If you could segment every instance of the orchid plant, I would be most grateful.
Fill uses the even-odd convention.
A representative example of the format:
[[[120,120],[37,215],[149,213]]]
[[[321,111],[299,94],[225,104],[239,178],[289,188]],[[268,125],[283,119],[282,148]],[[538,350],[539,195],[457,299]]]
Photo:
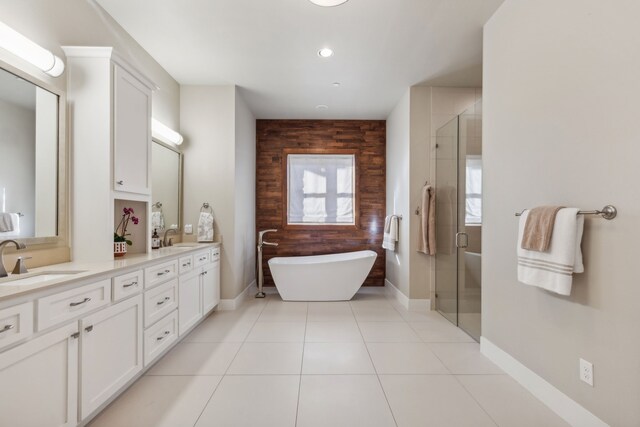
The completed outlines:
[[[123,212],[121,220],[114,232],[114,242],[126,242],[126,244],[130,246],[132,245],[132,241],[127,239],[130,234],[126,232],[130,221],[136,226],[139,222],[139,218],[133,216],[134,210],[131,208],[123,207]]]

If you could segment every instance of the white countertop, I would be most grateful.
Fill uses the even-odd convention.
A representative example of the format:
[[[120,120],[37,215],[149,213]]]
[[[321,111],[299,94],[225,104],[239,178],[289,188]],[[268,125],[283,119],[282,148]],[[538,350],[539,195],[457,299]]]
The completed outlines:
[[[142,268],[147,265],[151,265],[162,260],[197,252],[202,249],[219,247],[221,243],[191,243],[187,244],[176,244],[175,246],[153,250],[149,253],[141,254],[128,254],[123,257],[110,260],[91,262],[85,262],[73,261],[31,269],[28,274],[16,275],[11,275],[7,278],[0,279],[0,301],[4,301],[18,296],[68,284],[73,282],[82,281],[97,276],[108,274],[118,275],[119,270],[130,270],[136,267]],[[32,284],[20,285],[12,284],[17,280],[45,274],[54,274],[57,272],[61,273],[68,272],[78,272],[60,277]]]

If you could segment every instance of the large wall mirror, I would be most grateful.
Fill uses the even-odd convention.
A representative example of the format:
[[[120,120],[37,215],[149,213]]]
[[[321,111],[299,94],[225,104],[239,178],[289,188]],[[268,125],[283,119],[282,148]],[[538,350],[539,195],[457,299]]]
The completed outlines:
[[[182,154],[176,147],[153,140],[152,157],[152,219],[151,224],[152,230],[157,229],[159,233],[169,228],[181,229],[181,206]]]
[[[66,233],[66,228],[61,220],[64,216],[65,195],[64,154],[64,134],[62,129],[64,121],[64,98],[61,92],[5,64],[0,65],[0,81],[0,240],[19,239],[32,243],[54,243],[61,234]]]

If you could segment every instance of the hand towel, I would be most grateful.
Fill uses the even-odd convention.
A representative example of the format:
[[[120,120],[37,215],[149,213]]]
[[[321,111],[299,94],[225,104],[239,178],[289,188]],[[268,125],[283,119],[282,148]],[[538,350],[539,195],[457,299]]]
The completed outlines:
[[[385,218],[385,223],[382,248],[389,250],[394,251],[396,243],[398,240],[398,217],[395,215],[390,215]]]
[[[0,213],[0,232],[9,232],[14,231],[14,224],[12,218],[12,214],[8,213]]]
[[[162,212],[160,211],[154,211],[151,215],[151,229],[153,230],[157,229],[158,231],[162,231],[165,229],[164,216]]]
[[[429,255],[435,255],[436,251],[436,239],[435,208],[435,193],[434,188],[430,185],[425,185],[422,190],[421,203],[421,212],[418,231],[418,252],[419,252]]]
[[[518,262],[518,280],[525,284],[539,287],[563,295],[570,295],[573,277],[573,273],[582,273],[584,269],[582,258],[581,245],[584,223],[584,217],[577,214],[579,208],[564,208],[557,211],[554,228],[548,251],[544,252],[530,251],[522,248],[522,241],[529,211],[525,211],[520,218],[517,250]]]
[[[553,232],[556,216],[558,211],[564,207],[561,206],[542,206],[531,209],[526,220],[522,242],[522,249],[541,252],[544,252],[548,250]]]
[[[200,212],[198,224],[198,233],[197,238],[198,242],[213,242],[214,234],[214,217],[212,213],[208,212]]]
[[[10,213],[6,214],[1,214],[2,216],[9,215],[9,221],[12,226],[8,227],[12,229],[9,231],[0,231],[0,240],[11,238],[15,238],[20,237],[20,214],[16,213]]]

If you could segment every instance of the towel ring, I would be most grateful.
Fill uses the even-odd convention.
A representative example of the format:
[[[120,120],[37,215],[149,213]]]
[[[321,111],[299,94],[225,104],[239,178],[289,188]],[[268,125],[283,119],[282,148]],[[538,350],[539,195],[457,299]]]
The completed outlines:
[[[208,202],[204,202],[200,210],[200,212],[208,212],[212,214],[213,214],[213,210],[209,203]]]

